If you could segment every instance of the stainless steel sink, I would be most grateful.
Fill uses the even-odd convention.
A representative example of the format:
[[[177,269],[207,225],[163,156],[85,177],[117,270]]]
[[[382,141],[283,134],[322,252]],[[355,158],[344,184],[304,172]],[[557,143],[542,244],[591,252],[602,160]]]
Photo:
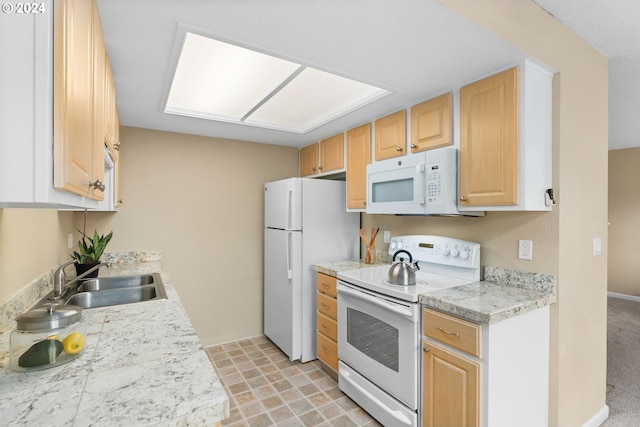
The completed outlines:
[[[160,279],[155,277],[158,274],[146,274],[144,275],[112,277],[104,277],[92,279],[88,279],[82,282],[78,287],[78,292],[96,291],[123,288],[136,287],[153,284]]]
[[[68,298],[65,304],[77,305],[86,308],[92,308],[110,306],[140,302],[164,298],[167,296],[159,296],[158,288],[154,285],[138,286],[80,292]]]
[[[86,308],[94,308],[165,299],[167,296],[163,282],[159,273],[123,276],[105,277],[85,280],[78,285],[65,289],[64,294],[60,301],[67,305],[76,305]],[[36,305],[36,307],[52,303],[53,291]]]

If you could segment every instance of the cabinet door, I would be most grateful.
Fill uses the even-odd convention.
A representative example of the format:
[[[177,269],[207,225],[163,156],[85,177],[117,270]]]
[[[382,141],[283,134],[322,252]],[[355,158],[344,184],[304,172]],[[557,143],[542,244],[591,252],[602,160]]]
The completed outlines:
[[[344,134],[340,133],[332,137],[325,139],[320,142],[320,159],[318,168],[320,172],[327,172],[344,168]]]
[[[374,125],[375,133],[375,159],[380,160],[400,156],[406,154],[406,110],[402,110],[395,113],[376,120]]]
[[[443,427],[447,426],[466,427],[480,426],[480,368],[479,364],[471,360],[461,357],[426,340],[423,343],[423,408],[422,423],[423,427]]]
[[[346,204],[348,209],[366,209],[366,166],[371,163],[371,124],[368,123],[351,130],[347,132],[346,146],[347,156],[346,181],[346,191],[347,197]]]
[[[93,164],[92,123],[93,119],[92,52],[92,2],[81,0],[60,0],[54,9],[54,183],[55,187],[89,197],[92,193],[88,182],[93,180]]]
[[[300,172],[300,176],[306,176],[316,174],[318,173],[318,156],[319,144],[315,142],[314,144],[301,148],[299,152]]]
[[[518,119],[519,115],[518,86],[519,77],[517,67],[463,87],[460,92],[460,203],[464,206],[503,205],[516,205],[518,200]]]
[[[106,49],[97,7],[92,7],[92,33],[93,63],[92,68],[93,104],[92,142],[93,146],[92,155],[92,170],[91,175],[92,181],[98,180],[105,182],[104,161],[104,153],[106,130],[106,68],[107,64],[106,59]],[[91,198],[98,200],[104,200],[104,191],[92,186],[91,191]]]
[[[105,112],[105,142],[110,149],[113,149],[116,142],[115,130],[116,122],[116,109],[115,86],[112,73],[108,59],[106,57],[105,70],[105,100],[104,104]]]
[[[453,144],[452,131],[452,94],[451,92],[411,107],[411,152],[417,152],[449,145]]]
[[[114,111],[114,150],[116,153],[116,161],[114,166],[114,170],[115,178],[114,176],[115,185],[114,200],[114,204],[116,208],[121,207],[124,202],[122,198],[120,180],[120,166],[122,157],[120,155],[121,144],[120,135],[120,127],[119,116],[116,108]]]

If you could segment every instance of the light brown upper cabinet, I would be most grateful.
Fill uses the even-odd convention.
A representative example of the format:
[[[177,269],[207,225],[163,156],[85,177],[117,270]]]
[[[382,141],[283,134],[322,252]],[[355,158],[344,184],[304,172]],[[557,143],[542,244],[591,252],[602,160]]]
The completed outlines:
[[[460,93],[459,210],[533,210],[542,211],[552,209],[546,197],[547,191],[551,186],[552,96],[552,73],[529,61],[525,61],[521,66],[507,70],[462,87]]]
[[[320,141],[320,151],[319,166],[318,168],[320,173],[333,171],[344,168],[344,134],[341,133]]]
[[[371,163],[371,123],[366,124],[350,130],[346,134],[346,154],[347,158],[346,183],[346,192],[347,196],[346,205],[348,209],[364,210],[366,207],[366,189],[367,183],[366,166]]]
[[[400,156],[406,154],[406,110],[402,110],[379,119],[375,121],[374,127],[375,131],[374,141],[375,149],[375,160],[381,160]]]
[[[452,129],[452,92],[445,94],[416,105],[411,108],[411,150],[413,153],[449,145],[453,144]]]
[[[103,148],[97,145],[94,135],[94,113],[94,71],[95,59],[93,55],[96,40],[93,19],[95,2],[83,0],[64,0],[56,3],[54,10],[54,158],[54,186],[86,197],[95,198],[101,197],[93,192],[104,180],[104,169],[103,162],[94,161],[94,156],[103,155]]]
[[[340,133],[300,149],[299,155],[300,161],[300,176],[306,176],[344,170],[344,134]]]
[[[318,173],[318,166],[319,147],[319,143],[315,143],[308,146],[301,148],[299,151],[300,175],[304,177],[305,176],[313,175]]]
[[[519,68],[513,68],[461,88],[460,93],[461,104],[460,109],[461,135],[460,160],[460,200],[462,204],[471,206],[488,205],[513,205],[517,203],[518,189],[517,185],[518,179],[518,94]]]

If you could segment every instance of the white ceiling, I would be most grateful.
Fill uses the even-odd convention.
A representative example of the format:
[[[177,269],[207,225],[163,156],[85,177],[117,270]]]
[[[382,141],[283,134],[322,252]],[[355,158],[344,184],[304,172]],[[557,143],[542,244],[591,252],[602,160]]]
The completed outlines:
[[[609,59],[609,149],[620,149],[640,146],[640,0],[615,0],[611,1],[593,0],[533,0],[587,41]]]
[[[516,63],[525,57],[525,53],[458,15],[434,0],[218,0],[97,0],[106,44],[114,75],[121,125],[299,147],[415,104],[458,86]],[[164,114],[163,110],[181,43],[176,41],[179,26],[191,27],[200,33],[390,90],[392,94],[302,135],[242,125]],[[535,0],[610,58],[610,149],[638,145],[630,136],[639,134],[640,120],[629,120],[640,114],[640,85],[623,71],[629,66],[637,67],[640,56],[639,25],[632,25],[632,17],[640,17],[640,3],[635,0],[617,0],[615,4],[625,4],[626,10],[607,11],[600,0]],[[601,25],[601,16],[612,15]]]

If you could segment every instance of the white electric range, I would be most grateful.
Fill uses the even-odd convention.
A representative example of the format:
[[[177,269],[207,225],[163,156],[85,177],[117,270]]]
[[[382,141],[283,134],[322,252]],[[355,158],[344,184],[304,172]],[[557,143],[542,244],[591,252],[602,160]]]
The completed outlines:
[[[419,422],[421,315],[419,295],[442,289],[480,281],[480,245],[472,242],[439,236],[421,235],[392,237],[389,247],[389,254],[394,255],[399,250],[408,251],[421,268],[416,273],[416,284],[407,286],[393,285],[388,282],[388,266],[367,268],[338,273],[338,332],[339,386],[351,398],[384,425],[417,427]],[[397,255],[397,262],[401,256],[407,256],[403,253]]]

